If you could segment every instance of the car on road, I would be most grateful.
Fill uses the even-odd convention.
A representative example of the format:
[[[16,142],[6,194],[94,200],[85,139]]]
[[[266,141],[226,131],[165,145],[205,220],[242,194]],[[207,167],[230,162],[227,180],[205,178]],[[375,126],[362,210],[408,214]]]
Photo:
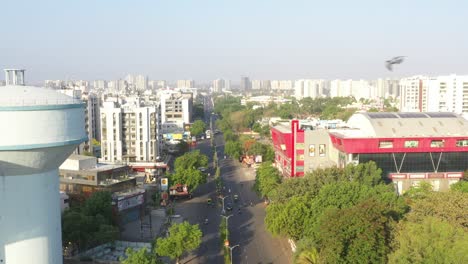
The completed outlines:
[[[234,202],[237,202],[239,197],[238,196],[236,193],[234,196]]]
[[[227,203],[225,207],[226,210],[228,211],[232,211],[233,209],[233,208],[232,204],[228,203]]]

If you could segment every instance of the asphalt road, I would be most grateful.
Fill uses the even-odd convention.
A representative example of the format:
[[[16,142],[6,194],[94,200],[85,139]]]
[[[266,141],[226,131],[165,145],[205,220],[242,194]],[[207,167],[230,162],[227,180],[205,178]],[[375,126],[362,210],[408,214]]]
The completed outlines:
[[[180,215],[190,222],[192,224],[199,224],[200,227],[203,233],[202,243],[199,249],[183,259],[182,263],[223,263],[223,260],[221,244],[219,237],[219,227],[221,215],[221,205],[216,203],[216,187],[213,181],[214,172],[211,166],[209,169],[210,176],[207,183],[200,186],[197,189],[193,194],[193,198],[189,200],[177,200],[175,208],[175,213]],[[199,141],[196,148],[209,157],[210,161],[212,156],[211,151],[210,142],[209,140]],[[207,205],[207,198],[211,198],[215,205],[214,207]],[[205,219],[208,219],[208,224],[204,223]]]
[[[230,198],[225,199],[230,200],[236,193],[239,197],[239,202],[233,202],[234,208],[232,212],[233,216],[229,219],[230,239],[230,245],[240,244],[238,248],[233,249],[233,263],[257,264],[262,263],[292,263],[292,256],[291,249],[288,242],[284,239],[280,238],[274,238],[265,228],[264,222],[265,214],[265,205],[253,190],[253,186],[255,177],[255,173],[253,169],[244,167],[237,160],[227,159],[220,162],[222,175]]]
[[[234,215],[229,218],[228,225],[230,232],[229,238],[231,246],[240,245],[233,250],[233,263],[258,264],[276,263],[281,264],[292,263],[292,254],[288,242],[284,239],[272,237],[265,228],[264,222],[265,214],[265,205],[252,189],[255,177],[254,169],[243,167],[238,161],[228,158],[224,160],[224,141],[222,135],[218,134],[215,138],[221,171],[221,175],[225,184],[224,195],[229,196],[224,202],[233,204],[233,210],[226,213]],[[214,171],[212,167],[212,153],[209,138],[203,141],[199,141],[196,148],[209,157],[210,165],[209,170],[210,176],[207,183],[202,185],[196,190],[192,199],[177,201],[175,209],[177,214],[179,214],[192,224],[199,224],[203,233],[202,243],[199,249],[184,258],[181,263],[223,263],[223,255],[222,244],[219,237],[219,226],[221,219],[222,208],[221,203],[217,203],[216,188],[213,181]],[[212,110],[211,101],[205,100],[205,115],[209,116]],[[208,198],[215,202],[214,208],[207,205]],[[238,194],[239,200],[234,203],[233,194]],[[203,223],[207,217],[209,224]]]

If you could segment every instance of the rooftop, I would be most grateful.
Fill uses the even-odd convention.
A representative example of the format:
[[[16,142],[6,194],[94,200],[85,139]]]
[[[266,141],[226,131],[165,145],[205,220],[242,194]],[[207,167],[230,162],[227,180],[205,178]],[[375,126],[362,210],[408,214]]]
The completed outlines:
[[[9,86],[0,87],[0,104],[2,107],[15,106],[29,106],[52,105],[79,104],[82,104],[82,101],[78,99],[75,99],[64,94],[58,92],[52,89],[41,88],[32,86],[8,85]]]
[[[291,133],[291,126],[289,122],[285,123],[287,122],[280,122],[272,128],[276,129],[282,133]]]
[[[453,137],[460,136],[464,137],[468,136],[468,121],[460,116],[453,113],[440,112],[434,113],[389,113],[356,113],[351,117],[347,123],[349,128],[336,129],[330,130],[330,132],[344,137],[364,138],[403,137]]]

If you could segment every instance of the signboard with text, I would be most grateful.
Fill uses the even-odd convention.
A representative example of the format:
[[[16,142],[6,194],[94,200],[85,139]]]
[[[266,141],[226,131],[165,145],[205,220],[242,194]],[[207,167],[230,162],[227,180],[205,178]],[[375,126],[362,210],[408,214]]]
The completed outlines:
[[[161,190],[163,191],[167,191],[168,189],[168,178],[161,178]]]

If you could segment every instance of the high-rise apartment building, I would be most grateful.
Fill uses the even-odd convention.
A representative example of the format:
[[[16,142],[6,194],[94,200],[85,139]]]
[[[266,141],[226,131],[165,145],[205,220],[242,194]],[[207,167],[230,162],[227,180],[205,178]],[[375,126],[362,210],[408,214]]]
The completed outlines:
[[[75,151],[75,154],[84,154],[85,151],[93,153],[92,143],[92,139],[100,140],[100,127],[99,112],[100,104],[99,97],[94,94],[82,93],[82,91],[78,89],[73,89],[69,88],[67,89],[58,89],[57,91],[61,93],[65,94],[75,99],[78,99],[83,101],[85,105],[85,121],[83,124],[87,133],[88,140],[80,144]]]
[[[271,90],[271,81],[269,80],[262,80],[261,83],[262,89],[265,90]]]
[[[262,81],[260,80],[252,80],[252,90],[261,90],[262,88]]]
[[[212,84],[213,90],[213,92],[220,92],[227,87],[225,85],[225,80],[223,79],[217,79],[215,80],[214,80]]]
[[[403,112],[427,112],[427,97],[428,85],[431,78],[426,76],[415,76],[401,79],[399,84],[400,88],[400,105],[399,110]]]
[[[142,75],[134,75],[128,74],[125,79],[130,89],[134,89],[140,91],[145,91],[148,87],[148,79],[146,76]]]
[[[447,75],[449,76],[428,77],[416,76],[402,79],[400,82],[400,91],[401,95],[400,106],[401,111],[434,112],[451,112],[459,114],[468,113],[468,76]]]
[[[240,90],[245,91],[250,90],[251,88],[251,82],[249,78],[250,77],[242,76],[240,82]]]
[[[170,126],[174,126],[178,128],[183,128],[184,124],[188,124],[192,122],[192,116],[193,98],[191,93],[184,93],[178,92],[168,91],[160,95],[161,121],[163,128]]]
[[[307,80],[301,79],[303,80],[296,80],[294,83],[294,91],[295,97],[299,99],[308,97],[315,98],[325,96],[324,92],[325,82],[324,80]]]
[[[107,81],[103,80],[95,80],[93,83],[93,87],[96,89],[107,89]]]
[[[65,85],[63,81],[61,80],[45,80],[45,86],[46,88],[59,89],[63,88]]]
[[[177,88],[195,88],[195,84],[194,80],[177,80],[176,84]]]
[[[293,81],[291,80],[272,80],[271,83],[271,89],[274,90],[293,90],[294,88]]]
[[[126,104],[122,105],[118,102],[106,101],[100,109],[101,133],[101,153],[103,161],[114,162],[126,161],[130,162],[155,161],[160,154],[160,147],[162,143],[162,136],[159,132],[160,126],[160,113],[158,105],[155,104],[147,105],[137,100],[132,104]]]

